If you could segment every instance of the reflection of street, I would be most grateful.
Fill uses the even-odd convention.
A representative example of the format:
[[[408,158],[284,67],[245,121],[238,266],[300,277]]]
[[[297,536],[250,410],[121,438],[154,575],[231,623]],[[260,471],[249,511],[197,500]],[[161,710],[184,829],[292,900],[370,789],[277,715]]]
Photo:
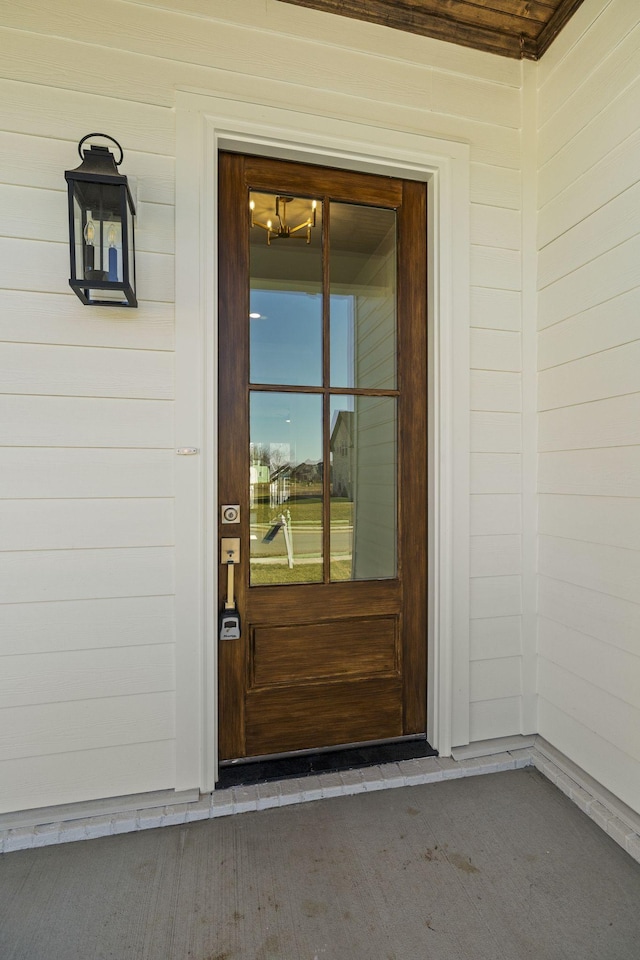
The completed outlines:
[[[294,522],[291,526],[295,561],[316,559],[320,561],[322,554],[322,530],[315,524],[298,524]],[[265,562],[286,557],[286,546],[283,534],[280,530],[271,542],[264,543],[263,539],[270,529],[270,525],[257,524],[251,527],[251,534],[257,538],[251,540],[252,562]],[[333,557],[350,555],[353,529],[351,525],[343,524],[332,529],[331,540],[331,551]]]

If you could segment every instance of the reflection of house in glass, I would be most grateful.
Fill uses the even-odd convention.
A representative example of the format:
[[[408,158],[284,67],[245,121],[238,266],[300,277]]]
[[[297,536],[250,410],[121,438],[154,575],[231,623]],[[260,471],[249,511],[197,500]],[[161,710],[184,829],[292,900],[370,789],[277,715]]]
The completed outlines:
[[[323,480],[323,465],[322,461],[317,461],[307,460],[291,468],[290,475],[292,480],[301,485],[312,485],[317,484],[321,485]]]
[[[347,410],[339,410],[335,412],[332,428],[330,446],[332,457],[332,496],[353,500],[353,444],[354,412]]]
[[[357,396],[353,398],[341,398],[340,402],[353,403],[354,410],[334,409],[330,440],[331,460],[332,544],[341,542],[340,553],[350,552],[352,557],[351,579],[381,579],[396,576],[396,521],[397,505],[396,482],[396,398]],[[344,537],[347,531],[340,526],[347,521],[349,527],[350,549],[345,551]],[[346,503],[349,512],[339,508]]]
[[[256,499],[261,499],[261,490],[267,486],[269,482],[269,469],[268,465],[255,462],[251,462],[250,467],[250,506],[252,507],[256,504]]]

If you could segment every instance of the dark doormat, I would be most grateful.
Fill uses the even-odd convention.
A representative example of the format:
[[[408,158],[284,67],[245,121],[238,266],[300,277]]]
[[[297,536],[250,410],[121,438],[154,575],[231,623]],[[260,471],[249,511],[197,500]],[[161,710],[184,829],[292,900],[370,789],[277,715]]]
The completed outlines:
[[[303,777],[321,773],[330,773],[410,759],[437,756],[438,752],[432,748],[426,739],[421,737],[413,740],[368,746],[360,746],[344,749],[279,758],[270,760],[233,763],[220,767],[216,788],[221,789],[238,785],[246,785],[284,779]]]

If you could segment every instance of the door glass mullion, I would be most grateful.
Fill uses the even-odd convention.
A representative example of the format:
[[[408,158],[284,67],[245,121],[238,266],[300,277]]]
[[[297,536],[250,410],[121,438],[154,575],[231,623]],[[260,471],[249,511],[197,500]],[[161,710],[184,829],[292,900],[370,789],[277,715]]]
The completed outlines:
[[[323,474],[323,582],[327,584],[330,580],[330,487],[331,481],[330,468],[330,441],[329,426],[330,410],[328,389],[330,385],[331,355],[330,277],[331,209],[329,198],[325,196],[323,200],[322,272],[323,306],[323,387],[324,391],[323,404],[323,463],[325,467]]]

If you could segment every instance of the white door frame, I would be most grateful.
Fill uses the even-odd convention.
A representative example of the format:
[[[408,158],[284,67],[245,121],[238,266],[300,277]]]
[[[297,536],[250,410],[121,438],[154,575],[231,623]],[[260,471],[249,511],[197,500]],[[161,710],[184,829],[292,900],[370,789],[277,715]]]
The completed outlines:
[[[444,755],[469,738],[469,145],[464,143],[358,123],[197,92],[179,91],[176,96],[176,502],[176,789],[213,790],[217,776],[217,453],[217,156],[222,149],[422,180],[428,184],[429,262],[428,266],[429,366],[429,527],[428,630],[428,740]],[[197,448],[197,455],[185,455],[187,448]]]

